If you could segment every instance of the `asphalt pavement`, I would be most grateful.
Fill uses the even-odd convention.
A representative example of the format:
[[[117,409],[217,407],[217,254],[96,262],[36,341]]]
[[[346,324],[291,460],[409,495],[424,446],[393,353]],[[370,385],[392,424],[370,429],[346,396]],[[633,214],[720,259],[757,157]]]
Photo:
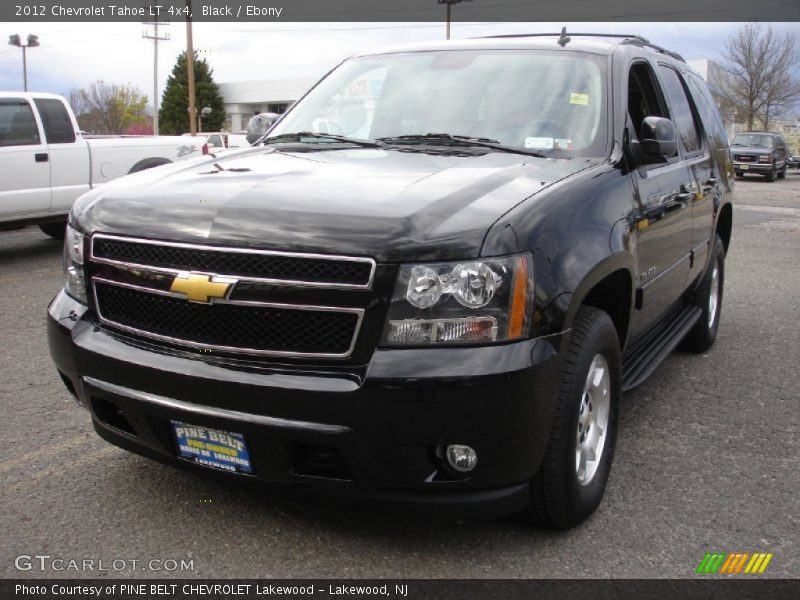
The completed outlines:
[[[0,577],[410,577],[429,578],[638,577],[692,577],[706,551],[775,553],[763,577],[800,577],[800,451],[797,432],[800,410],[800,171],[790,171],[786,179],[769,184],[756,176],[736,183],[733,238],[728,258],[721,324],[716,345],[706,355],[673,354],[646,383],[623,398],[621,431],[610,482],[602,508],[587,522],[569,533],[533,530],[513,518],[490,521],[462,521],[393,514],[368,508],[283,498],[260,491],[229,487],[132,455],[105,443],[92,431],[89,415],[70,399],[49,358],[45,326],[46,305],[61,286],[61,245],[33,227],[0,233],[0,491]]]

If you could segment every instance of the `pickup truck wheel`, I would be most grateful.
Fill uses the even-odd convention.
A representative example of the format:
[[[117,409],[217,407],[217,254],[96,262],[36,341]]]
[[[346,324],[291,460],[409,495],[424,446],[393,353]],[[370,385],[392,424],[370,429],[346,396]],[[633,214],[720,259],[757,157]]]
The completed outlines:
[[[786,176],[787,166],[785,162],[782,170],[778,172],[777,177],[780,179],[784,179]]]
[[[65,236],[66,222],[57,222],[51,223],[38,224],[41,231],[50,237],[56,239],[63,239]]]
[[[721,313],[724,284],[724,245],[717,234],[715,241],[710,262],[699,286],[693,295],[693,303],[702,309],[701,318],[689,332],[683,341],[682,348],[691,352],[702,353],[709,349],[715,342]]]
[[[765,177],[767,182],[774,182],[776,178],[777,174],[777,167],[774,163],[771,170],[771,171],[765,175]]]
[[[523,513],[536,524],[545,527],[564,529],[575,526],[587,518],[600,505],[610,472],[616,436],[619,404],[621,396],[621,354],[617,332],[611,319],[604,311],[591,307],[582,307],[577,314],[565,353],[565,358],[550,437],[539,473],[532,479],[530,500]]]

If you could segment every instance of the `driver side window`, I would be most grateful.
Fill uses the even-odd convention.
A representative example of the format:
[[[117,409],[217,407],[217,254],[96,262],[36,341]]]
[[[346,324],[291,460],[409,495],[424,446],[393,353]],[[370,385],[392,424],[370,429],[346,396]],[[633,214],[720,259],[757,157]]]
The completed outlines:
[[[667,117],[650,65],[639,61],[631,66],[628,83],[628,113],[637,138],[641,138],[642,126],[644,119],[649,116]]]

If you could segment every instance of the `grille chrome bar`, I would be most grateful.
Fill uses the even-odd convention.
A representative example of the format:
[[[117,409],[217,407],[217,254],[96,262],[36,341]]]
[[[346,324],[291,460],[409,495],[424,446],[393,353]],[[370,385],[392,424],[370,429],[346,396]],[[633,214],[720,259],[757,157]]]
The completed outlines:
[[[253,307],[291,311],[324,312],[355,315],[356,320],[349,346],[345,352],[340,353],[288,351],[221,345],[199,342],[156,333],[120,323],[103,315],[101,304],[98,299],[97,284],[112,286],[176,299],[188,303],[184,295],[163,290],[110,280],[102,277],[92,276],[92,285],[98,319],[105,325],[144,337],[150,338],[178,345],[201,349],[216,350],[225,352],[268,356],[310,358],[346,358],[351,355],[355,347],[364,317],[364,309],[290,304],[244,300],[213,299],[213,304]]]
[[[372,288],[376,270],[376,261],[368,257],[361,257],[292,252],[234,247],[202,245],[127,237],[97,233],[91,236],[90,253],[90,260],[96,263],[112,265],[128,269],[141,269],[174,275],[187,271],[224,277],[234,277],[241,282],[247,282],[286,286],[357,290],[368,290]],[[99,240],[146,245],[156,247],[176,248],[191,251],[259,256],[314,261],[325,261],[333,263],[357,263],[369,266],[369,273],[367,281],[363,283],[346,283],[331,281],[313,281],[301,279],[251,276],[244,274],[220,270],[199,268],[189,265],[182,268],[165,267],[155,264],[123,260],[98,256],[95,250],[95,243]]]

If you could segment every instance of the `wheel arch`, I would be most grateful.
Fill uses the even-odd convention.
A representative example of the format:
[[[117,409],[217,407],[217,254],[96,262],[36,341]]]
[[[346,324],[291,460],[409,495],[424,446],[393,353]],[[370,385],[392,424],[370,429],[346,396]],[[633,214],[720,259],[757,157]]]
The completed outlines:
[[[610,256],[599,263],[585,276],[572,295],[564,324],[566,329],[571,328],[579,309],[583,306],[591,306],[606,312],[614,324],[619,338],[620,348],[624,348],[627,338],[631,315],[634,305],[634,274],[633,259],[630,254],[621,252]]]
[[[172,163],[172,160],[164,157],[150,157],[143,159],[134,164],[128,172],[128,175],[158,166]]]

